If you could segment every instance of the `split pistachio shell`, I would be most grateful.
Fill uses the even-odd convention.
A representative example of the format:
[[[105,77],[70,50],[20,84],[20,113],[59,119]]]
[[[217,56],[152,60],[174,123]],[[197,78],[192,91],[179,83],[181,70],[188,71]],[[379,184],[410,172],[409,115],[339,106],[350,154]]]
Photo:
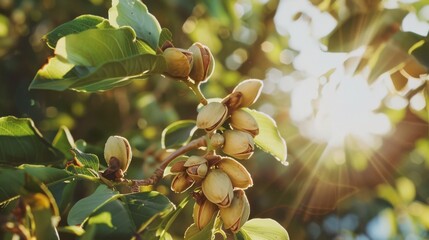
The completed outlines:
[[[228,130],[224,132],[225,144],[224,142],[223,152],[235,158],[240,159],[248,159],[253,154],[254,150],[254,142],[252,137],[249,133],[236,130]]]
[[[189,76],[192,66],[193,62],[192,53],[186,50],[177,48],[168,48],[164,50],[163,55],[166,62],[167,68],[167,72],[170,76],[175,77],[182,78],[186,78]]]
[[[254,79],[250,79],[244,81],[237,85],[233,91],[234,92],[240,92],[243,94],[242,97],[240,107],[248,107],[254,103],[258,98],[262,89],[263,83],[261,80]]]
[[[207,160],[204,158],[200,156],[190,156],[186,161],[184,165],[184,167],[188,167],[195,166],[207,163]]]
[[[132,158],[132,153],[130,145],[127,139],[123,137],[119,136],[110,136],[106,142],[104,150],[104,157],[107,163],[109,164],[111,158],[114,157],[118,159],[120,164],[120,169],[124,172],[126,172],[128,168]]]
[[[199,181],[201,180],[207,175],[208,169],[207,163],[201,163],[203,164],[193,166],[186,169],[186,173],[195,181]]]
[[[234,111],[231,115],[231,126],[233,129],[242,131],[247,132],[253,136],[251,137],[254,137],[259,134],[259,129],[258,124],[253,116],[249,113],[244,110],[240,109]]]
[[[217,148],[223,146],[224,142],[224,138],[221,134],[217,133],[216,133],[212,135],[210,139],[210,143],[213,148]]]
[[[218,163],[217,162],[217,167],[225,172],[229,177],[233,186],[233,187],[238,188],[245,189],[252,186],[253,185],[253,181],[250,174],[244,166],[237,161],[231,158],[225,157]]]
[[[201,204],[195,203],[194,205],[193,212],[193,216],[194,222],[198,228],[200,230],[206,226],[211,220],[218,210],[218,207],[213,203],[206,199]]]
[[[203,192],[207,199],[222,208],[228,207],[231,203],[233,195],[233,187],[230,179],[226,173],[219,169],[214,169],[209,171],[206,177],[202,183],[202,188]]]
[[[223,124],[226,119],[228,115],[228,111],[227,107],[223,104],[218,102],[212,102],[204,106],[198,114],[196,122],[197,127],[201,129],[205,129],[208,133],[216,129]]]
[[[192,79],[197,83],[201,82],[205,82],[210,77],[213,72],[215,63],[214,58],[208,47],[202,44],[197,42],[192,45],[189,49],[190,53],[191,51],[193,55],[193,66],[189,76]]]
[[[234,192],[234,196],[231,205],[227,208],[220,208],[220,216],[223,222],[225,229],[230,229],[233,233],[237,233],[244,224],[248,219],[250,214],[250,206],[244,191],[240,189],[235,191]]]
[[[193,185],[194,181],[190,178],[188,176],[185,172],[180,172],[182,173],[177,174],[172,181],[171,186],[171,190],[177,193],[181,193],[187,190]]]

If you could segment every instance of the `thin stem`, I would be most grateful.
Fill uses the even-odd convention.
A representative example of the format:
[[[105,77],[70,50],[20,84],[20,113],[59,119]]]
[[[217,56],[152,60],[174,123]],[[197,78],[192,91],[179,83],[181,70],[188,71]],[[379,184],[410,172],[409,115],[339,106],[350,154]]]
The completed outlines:
[[[184,80],[184,81],[187,85],[194,93],[199,99],[200,103],[204,105],[206,105],[208,104],[207,100],[202,93],[200,89],[199,85],[192,82],[188,79],[189,80]]]
[[[157,168],[152,176],[146,179],[140,180],[132,180],[131,182],[133,187],[133,191],[137,191],[139,187],[139,186],[143,186],[154,185],[159,182],[159,180],[163,178],[164,171],[168,164],[176,158],[190,151],[208,145],[204,136],[201,137],[193,140],[186,145],[181,147],[165,158],[159,167]]]

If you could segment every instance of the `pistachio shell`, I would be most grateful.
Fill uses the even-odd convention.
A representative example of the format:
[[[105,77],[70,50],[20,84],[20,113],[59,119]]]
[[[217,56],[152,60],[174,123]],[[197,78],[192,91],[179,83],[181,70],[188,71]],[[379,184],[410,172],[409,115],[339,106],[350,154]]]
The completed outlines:
[[[212,102],[204,106],[198,114],[196,122],[197,127],[201,129],[205,129],[208,133],[214,130],[223,124],[226,119],[228,115],[228,111],[227,107],[223,104],[218,102]]]
[[[184,172],[186,169],[185,165],[184,167],[185,161],[177,161],[179,162],[175,162],[172,166],[171,165],[170,172],[174,174],[175,173],[177,173]]]
[[[195,181],[199,181],[201,180],[206,176],[208,169],[207,163],[203,163],[203,164],[192,166],[186,169],[186,173]]]
[[[259,129],[258,124],[253,116],[249,113],[241,109],[238,109],[231,114],[231,126],[233,129],[242,131],[247,132],[253,136],[251,137],[254,137],[259,134]]]
[[[252,137],[249,133],[236,130],[228,130],[223,133],[225,140],[224,146],[222,150],[223,150],[223,152],[229,155],[238,159],[248,159],[253,154],[254,148],[254,142]]]
[[[229,177],[233,186],[234,187],[238,188],[245,189],[252,186],[253,185],[253,181],[250,174],[244,166],[237,161],[231,158],[225,157],[218,163],[217,164],[218,168],[224,171]]]
[[[206,177],[202,183],[202,188],[203,192],[207,199],[222,208],[227,207],[231,204],[231,202],[233,195],[233,187],[228,175],[219,169],[214,169],[209,171]]]
[[[124,172],[126,172],[128,168],[132,158],[132,153],[130,145],[127,139],[123,137],[119,136],[110,136],[106,142],[104,150],[104,157],[107,163],[109,164],[111,158],[114,157],[118,159],[120,164],[120,169]]]
[[[250,214],[250,206],[246,196],[243,190],[239,189],[239,190],[234,191],[234,196],[231,205],[227,208],[220,208],[220,216],[223,222],[225,229],[230,229],[233,233],[237,233],[244,224],[248,219]]]
[[[186,167],[196,166],[202,164],[207,163],[207,160],[204,158],[200,156],[190,156],[186,161],[184,165]]]
[[[166,62],[167,68],[167,73],[171,76],[173,77],[184,78],[188,77],[191,70],[193,61],[192,54],[192,53],[186,50],[177,48],[168,48],[164,50],[163,55]]]
[[[210,51],[210,49],[206,46],[202,44],[197,42],[192,45],[189,49],[190,52],[192,52],[194,61],[193,62],[193,66],[189,76],[192,79],[196,82],[205,82],[210,77],[213,72],[214,68],[214,62],[215,64],[214,58]]]
[[[262,89],[263,83],[261,80],[254,79],[250,79],[244,81],[237,85],[233,91],[234,92],[240,92],[243,94],[242,97],[240,107],[248,107],[254,103],[258,98]]]
[[[200,204],[195,203],[194,205],[193,212],[193,216],[194,222],[198,228],[200,230],[205,227],[216,213],[218,211],[218,207],[214,204],[207,200],[205,200]]]
[[[194,181],[191,181],[193,180],[189,178],[185,172],[180,172],[182,173],[177,174],[172,181],[171,186],[171,190],[177,193],[181,193],[187,190],[193,185]]]
[[[224,143],[224,138],[221,134],[217,133],[216,133],[212,135],[210,139],[210,143],[213,148],[217,148],[222,146]]]

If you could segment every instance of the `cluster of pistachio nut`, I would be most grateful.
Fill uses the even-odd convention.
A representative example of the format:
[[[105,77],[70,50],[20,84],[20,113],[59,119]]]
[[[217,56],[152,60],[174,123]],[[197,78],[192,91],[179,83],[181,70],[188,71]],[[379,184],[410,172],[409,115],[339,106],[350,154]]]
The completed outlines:
[[[243,190],[253,185],[253,181],[249,173],[244,166],[237,161],[231,158],[212,155],[207,157],[196,156],[192,156],[185,160],[175,162],[172,166],[170,171],[176,175],[173,180],[170,188],[175,192],[181,193],[189,189],[195,183],[201,183],[201,190],[196,192],[197,195],[193,213],[193,218],[198,229],[202,229],[209,223],[213,216],[219,212],[225,228],[229,229],[233,232],[237,232],[244,223],[248,220],[250,212],[250,207],[246,196]]]
[[[127,139],[123,137],[119,136],[110,136],[105,144],[104,153],[104,157],[109,167],[102,173],[102,176],[110,180],[120,180],[122,179],[130,164],[132,157],[132,153],[130,145]]]
[[[197,117],[197,127],[204,130],[210,134],[210,144],[213,148],[217,148],[221,147],[223,152],[228,155],[238,159],[246,159],[250,158],[254,151],[254,137],[259,134],[259,127],[254,117],[247,111],[243,109],[249,107],[256,101],[260,94],[263,84],[261,80],[251,79],[242,82],[234,89],[232,93],[220,102],[209,102],[206,106],[202,107]],[[215,132],[220,129],[227,119],[230,119],[229,124],[232,130],[225,130],[221,133]]]
[[[188,50],[184,49],[172,47],[167,48],[163,51],[163,55],[166,62],[167,68],[166,73],[170,76],[176,78],[189,78],[193,80],[196,84],[201,83],[207,81],[213,72],[215,63],[213,55],[208,47],[200,43],[196,42]]]

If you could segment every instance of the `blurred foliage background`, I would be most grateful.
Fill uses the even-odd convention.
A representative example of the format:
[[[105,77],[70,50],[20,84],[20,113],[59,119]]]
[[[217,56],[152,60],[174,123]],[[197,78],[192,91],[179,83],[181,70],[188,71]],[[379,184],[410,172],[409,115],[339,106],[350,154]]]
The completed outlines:
[[[429,29],[429,1],[371,0],[254,0],[216,1],[202,0],[184,1],[148,0],[144,2],[163,26],[171,29],[175,47],[187,48],[196,40],[209,46],[216,59],[215,74],[202,88],[207,97],[225,97],[239,81],[250,78],[264,79],[265,84],[262,95],[255,108],[274,117],[288,145],[289,166],[283,166],[269,155],[259,151],[244,163],[254,178],[254,186],[247,191],[251,207],[251,217],[270,217],[283,224],[293,239],[414,239],[429,238],[429,187],[429,147],[427,66],[425,62],[429,57],[416,57],[396,46],[412,33],[425,38]],[[162,129],[178,119],[195,119],[198,100],[183,85],[161,76],[155,76],[147,81],[135,81],[127,86],[95,94],[38,90],[28,91],[28,87],[37,70],[54,54],[41,39],[44,35],[55,27],[82,14],[91,14],[107,17],[110,0],[0,0],[0,116],[31,117],[45,137],[51,140],[60,126],[67,126],[75,139],[84,139],[87,151],[97,153],[101,158],[105,140],[111,135],[127,136],[133,146],[134,158],[127,177],[142,178],[150,175],[163,154],[159,144]],[[183,236],[183,232],[192,221],[190,204],[172,230],[176,236]],[[176,203],[185,196],[171,194],[168,188],[170,179],[166,179],[155,189],[167,195]]]

